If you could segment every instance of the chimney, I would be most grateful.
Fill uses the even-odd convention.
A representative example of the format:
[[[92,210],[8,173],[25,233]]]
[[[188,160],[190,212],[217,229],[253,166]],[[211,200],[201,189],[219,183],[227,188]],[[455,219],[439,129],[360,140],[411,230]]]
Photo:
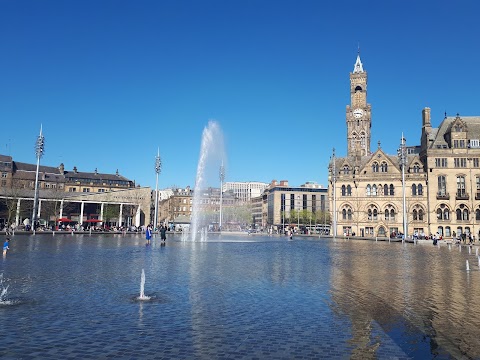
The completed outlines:
[[[94,174],[97,175],[98,173],[97,168],[95,168]]]
[[[62,176],[65,172],[64,165],[65,164],[61,163],[58,168],[61,175],[62,173]]]
[[[79,172],[77,171],[77,167],[75,166],[74,166],[73,171],[75,173]]]
[[[119,172],[117,168],[116,172],[116,176],[119,176]]]
[[[431,116],[430,109],[429,107],[425,107],[422,111],[422,123],[423,127],[431,127]]]

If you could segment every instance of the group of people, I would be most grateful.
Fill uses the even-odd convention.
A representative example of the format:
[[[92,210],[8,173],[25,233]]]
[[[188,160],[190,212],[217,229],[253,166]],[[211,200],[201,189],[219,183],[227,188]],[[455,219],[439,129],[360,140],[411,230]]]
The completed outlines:
[[[146,241],[147,239],[146,246],[147,246],[151,245],[152,231],[153,226],[149,225],[148,225],[145,232],[146,234]],[[166,237],[167,227],[163,225],[157,230],[159,230],[161,241],[164,242],[166,241]]]

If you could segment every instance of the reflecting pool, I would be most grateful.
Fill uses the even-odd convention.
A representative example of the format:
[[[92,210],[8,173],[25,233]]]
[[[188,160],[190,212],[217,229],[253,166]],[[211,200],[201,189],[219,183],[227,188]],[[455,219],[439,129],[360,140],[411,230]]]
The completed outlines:
[[[59,235],[13,236],[7,256],[0,260],[1,290],[9,286],[0,303],[0,358],[96,359],[100,358],[217,359],[282,359],[302,358],[355,359],[415,359],[480,358],[480,274],[476,248],[408,244],[366,241],[299,238],[289,242],[287,237],[209,235],[208,242],[183,242],[180,236],[169,236],[164,247],[156,238],[148,248],[141,235]],[[138,301],[143,269],[145,274],[143,286],[145,301]],[[468,259],[470,271],[465,270]]]

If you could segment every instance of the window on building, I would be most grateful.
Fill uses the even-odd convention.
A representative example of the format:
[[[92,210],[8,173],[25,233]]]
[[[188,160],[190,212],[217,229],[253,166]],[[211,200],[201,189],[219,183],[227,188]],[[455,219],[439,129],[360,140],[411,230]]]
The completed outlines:
[[[372,196],[377,196],[377,186],[374,184],[372,187]]]
[[[417,192],[419,196],[422,196],[423,194],[423,188],[422,184],[418,184],[417,188]]]
[[[469,211],[465,204],[461,204],[456,210],[456,220],[460,220],[458,221],[465,220],[469,220]]]
[[[417,188],[416,184],[412,184],[412,196],[416,196],[417,194]]]
[[[6,172],[2,172],[2,178],[7,178],[8,174]]]
[[[449,220],[450,216],[449,217],[450,212],[448,206],[444,204],[441,204],[439,208],[438,208],[436,212],[437,214],[437,219],[440,220]]]
[[[388,166],[386,162],[382,162],[381,167],[381,172],[384,173],[388,172]]]
[[[454,167],[459,168],[465,168],[467,164],[467,162],[466,158],[454,158]]]
[[[480,220],[480,209],[477,208],[475,212],[475,220]]]
[[[439,177],[438,175],[438,195],[442,196],[446,196],[446,178],[444,175],[440,175]]]
[[[69,187],[69,192],[76,192],[77,189],[74,187],[70,188]]]
[[[435,167],[442,168],[446,168],[447,166],[447,158],[435,158]]]
[[[389,190],[389,188],[387,184],[385,184],[383,188],[383,192],[385,196],[388,196]]]
[[[420,165],[417,163],[416,162],[413,166],[413,172],[415,173],[419,173],[420,171]]]
[[[478,168],[480,167],[480,163],[479,158],[473,158],[473,167]]]
[[[344,185],[342,185],[341,190],[341,196],[346,196],[346,186]]]
[[[366,196],[370,196],[371,194],[371,187],[369,183],[366,188]]]
[[[346,188],[347,192],[347,196],[351,196],[352,194],[352,189],[351,185],[347,185],[347,190]],[[314,196],[313,194],[312,196]]]
[[[395,192],[394,191],[394,186],[392,183],[390,186],[390,196],[394,196]]]
[[[344,165],[343,169],[343,173],[346,175],[348,175],[350,170],[348,166],[346,165]]]
[[[460,197],[465,197],[466,193],[465,186],[465,177],[463,176],[457,176],[457,196]]]
[[[379,172],[379,166],[377,162],[374,162],[372,165],[372,171],[375,173]]]

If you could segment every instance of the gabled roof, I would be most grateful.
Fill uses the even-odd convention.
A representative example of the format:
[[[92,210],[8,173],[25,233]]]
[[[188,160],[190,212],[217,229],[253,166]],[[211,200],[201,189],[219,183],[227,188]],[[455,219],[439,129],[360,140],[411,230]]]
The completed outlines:
[[[132,181],[120,175],[112,174],[91,173],[89,172],[73,172],[65,171],[64,175],[66,179],[76,178],[79,179],[98,179],[103,180],[124,181]]]
[[[450,132],[453,124],[457,118],[457,116],[451,117],[445,117],[441,123],[438,128],[433,128],[428,139],[432,141],[430,147],[436,148],[438,146],[444,147],[448,146],[446,139],[446,134]],[[480,116],[463,116],[459,118],[465,123],[468,128],[468,139],[480,139]]]

